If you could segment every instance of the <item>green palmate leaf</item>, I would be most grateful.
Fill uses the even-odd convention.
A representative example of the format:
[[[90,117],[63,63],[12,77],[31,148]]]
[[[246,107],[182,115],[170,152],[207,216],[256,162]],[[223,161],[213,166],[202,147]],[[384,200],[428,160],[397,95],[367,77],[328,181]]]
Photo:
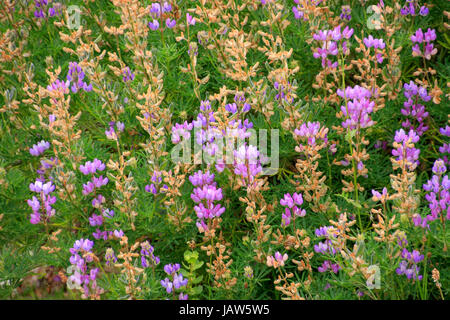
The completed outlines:
[[[203,290],[203,286],[195,286],[197,287],[193,287],[191,290],[191,294],[193,295],[197,295],[200,294]]]
[[[201,274],[200,276],[199,276],[192,280],[193,283],[196,284],[200,283],[202,281],[203,277]]]

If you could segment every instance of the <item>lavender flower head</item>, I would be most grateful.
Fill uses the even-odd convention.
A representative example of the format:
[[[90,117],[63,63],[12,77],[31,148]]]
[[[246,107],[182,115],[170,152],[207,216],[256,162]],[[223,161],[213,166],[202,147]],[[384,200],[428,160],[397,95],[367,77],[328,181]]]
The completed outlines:
[[[34,156],[38,156],[44,153],[45,151],[45,150],[49,149],[50,145],[50,143],[44,140],[43,140],[34,145],[29,149],[30,154]]]
[[[400,162],[404,162],[407,168],[412,171],[416,168],[419,163],[418,158],[419,158],[420,150],[414,147],[414,143],[417,143],[419,140],[419,136],[411,129],[407,135],[404,130],[400,129],[395,132],[394,145],[393,143],[394,148],[392,151],[392,155],[396,157],[394,161]]]
[[[87,92],[91,91],[92,89],[92,84],[88,84],[84,81],[83,81],[85,77],[85,74],[82,69],[81,66],[79,66],[77,62],[70,62],[69,65],[69,70],[67,75],[67,79],[72,85],[71,84],[71,89],[73,93],[77,93],[80,89],[82,89]]]

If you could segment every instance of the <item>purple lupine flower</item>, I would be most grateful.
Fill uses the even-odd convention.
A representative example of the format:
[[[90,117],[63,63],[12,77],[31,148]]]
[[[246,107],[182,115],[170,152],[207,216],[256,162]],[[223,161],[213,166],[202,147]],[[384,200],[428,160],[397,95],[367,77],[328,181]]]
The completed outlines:
[[[341,19],[344,20],[350,21],[351,19],[351,9],[350,7],[346,5],[347,6],[342,6],[341,11],[342,9],[340,16]]]
[[[173,277],[173,285],[175,289],[180,289],[182,287],[187,285],[188,281],[189,280],[182,277],[184,276],[180,273],[178,274],[174,274]]]
[[[297,207],[303,204],[303,199],[301,194],[294,193],[292,196],[289,193],[285,194],[283,199],[279,200],[281,205],[286,207],[285,212],[282,216],[282,225],[287,227],[290,223],[290,219],[292,214],[296,216],[304,217],[306,215],[306,211],[303,209],[299,209],[301,208]]]
[[[282,221],[281,225],[285,227],[289,225],[291,220],[291,210],[290,212],[289,208],[285,208],[285,212],[282,215]]]
[[[135,77],[134,73],[132,73],[129,67],[125,67],[122,72],[123,76],[123,82],[133,81]]]
[[[150,10],[150,12],[151,16],[155,19],[159,18],[161,13],[161,7],[159,3],[152,3]]]
[[[427,183],[423,185],[423,189],[428,193],[425,196],[431,213],[423,218],[417,212],[413,217],[414,226],[419,226],[423,228],[429,228],[429,222],[439,219],[442,221],[446,220],[450,220],[450,181],[447,174],[445,175],[447,169],[443,160],[439,159],[434,162],[432,171],[434,175],[432,177]]]
[[[97,197],[92,200],[92,206],[95,208],[100,208],[103,203],[105,203],[106,200],[104,196],[100,194]]]
[[[406,275],[407,279],[422,280],[422,275],[419,275],[420,268],[416,265],[424,259],[424,255],[421,255],[416,249],[410,252],[404,247],[401,255],[404,260],[400,260],[399,266],[396,270],[397,275]]]
[[[426,6],[422,6],[420,9],[419,14],[422,16],[427,16],[429,14],[429,10]]]
[[[368,38],[364,38],[363,41],[366,47],[369,48],[373,47],[375,50],[375,57],[377,58],[377,62],[380,63],[384,62],[383,61],[383,57],[382,55],[378,50],[378,49],[382,50],[385,48],[385,44],[383,39],[374,39],[372,35],[368,35],[370,36]]]
[[[91,163],[91,161],[87,161],[84,165],[80,165],[79,170],[85,175],[94,174],[98,171],[103,171],[105,168],[105,164],[102,163],[99,159],[95,158]]]
[[[298,5],[292,7],[292,11],[294,15],[295,19],[299,20],[302,19],[303,21],[307,21],[307,18],[304,13],[303,10],[302,6]]]
[[[209,171],[208,171],[204,173],[200,170],[189,176],[189,181],[191,182],[193,186],[203,187],[205,185],[216,185],[214,181],[214,179],[215,175],[210,173]]]
[[[218,188],[214,185],[203,185],[202,187],[198,187],[194,189],[191,195],[192,200],[199,204],[193,208],[196,212],[199,219],[209,219],[220,216],[226,209],[219,204],[214,204],[214,202],[222,200],[222,189]]]
[[[168,275],[172,275],[179,271],[180,269],[180,264],[176,263],[177,264],[168,264],[164,266],[164,270]]]
[[[112,248],[108,248],[106,251],[105,256],[106,264],[107,266],[111,266],[112,263],[116,263],[117,261],[117,257],[116,257],[113,249]]]
[[[145,186],[145,190],[146,192],[150,192],[155,195],[159,193],[157,192],[164,192],[169,188],[164,184],[161,188],[162,179],[161,172],[159,171],[154,171],[154,172],[151,178],[151,181],[155,183],[153,183]]]
[[[400,13],[405,16],[410,15],[414,16],[418,14],[422,15],[420,16],[425,16],[429,14],[429,9],[425,6],[419,7],[418,1],[406,0],[406,4],[400,9]]]
[[[82,193],[83,195],[87,195],[93,192],[95,188],[99,188],[107,184],[109,180],[107,177],[103,178],[103,176],[98,176],[100,177],[92,177],[91,181],[85,184],[83,184],[83,189]]]
[[[411,171],[415,169],[419,163],[418,158],[419,158],[420,150],[413,147],[415,142],[416,144],[419,140],[419,136],[411,129],[407,135],[404,130],[402,129],[396,131],[394,141],[395,139],[394,147],[396,148],[392,150],[392,155],[396,157],[396,161],[406,161],[406,167]]]
[[[92,182],[96,188],[99,188],[107,184],[109,180],[107,177],[103,178],[103,176],[98,176],[100,177],[94,177],[92,178]]]
[[[45,151],[45,150],[49,149],[50,145],[50,143],[44,140],[43,140],[34,145],[29,149],[30,154],[34,156],[38,156],[44,153]]]
[[[430,60],[432,56],[436,54],[437,50],[431,42],[436,40],[436,33],[434,29],[428,28],[427,32],[423,33],[422,29],[419,28],[411,37],[411,41],[416,44],[413,46],[412,51],[413,56],[423,56],[425,59]],[[421,50],[420,45],[423,45],[423,50]]]
[[[114,214],[114,210],[108,209],[104,209],[102,213],[104,217],[111,219],[113,218],[115,213]]]
[[[158,29],[159,28],[159,24],[158,19],[157,21],[156,19],[148,23],[149,28],[154,31]]]
[[[179,300],[188,300],[188,294],[184,294],[181,292],[179,296]]]
[[[162,287],[166,288],[166,292],[170,294],[171,293],[173,288],[173,283],[169,280],[170,279],[166,277],[165,279],[160,281],[160,282],[162,286]]]
[[[283,266],[284,266],[285,262],[288,258],[288,256],[286,253],[282,255],[281,253],[277,251],[274,256],[267,256],[266,263],[267,266],[277,268]]]
[[[103,223],[103,217],[100,215],[92,214],[90,218],[89,216],[89,222],[91,226],[101,226]]]
[[[187,25],[195,25],[196,23],[196,19],[188,13],[186,13],[186,17]]]
[[[52,92],[56,91],[65,94],[69,93],[69,91],[70,81],[65,81],[65,82],[58,79],[56,81],[51,84],[47,86],[47,90]]]
[[[319,122],[308,122],[302,124],[299,129],[294,129],[294,134],[302,138],[302,140],[306,140],[309,146],[315,146],[319,139],[326,144],[328,142],[327,135],[327,130],[321,127]],[[300,149],[302,150],[304,149],[304,145],[300,144]]]
[[[336,250],[333,245],[331,239],[337,237],[336,230],[334,227],[330,226],[325,226],[319,228],[315,230],[315,233],[316,237],[325,237],[325,241],[321,242],[317,243],[319,244],[314,245],[314,251],[318,253],[325,254],[329,254],[333,255],[336,254]]]
[[[318,271],[322,273],[323,273],[329,270],[336,274],[338,273],[341,268],[340,268],[339,264],[332,264],[329,260],[325,260],[322,265],[323,266],[318,267]]]
[[[450,154],[450,144],[448,143],[442,143],[444,144],[440,147],[439,148],[439,152],[443,154],[442,158],[445,164],[450,165],[450,160],[448,154]],[[439,130],[441,134],[442,135],[446,137],[450,137],[450,126],[448,125],[447,124],[445,128],[440,128],[440,130]]]
[[[428,95],[426,88],[421,86],[417,86],[412,80],[409,84],[405,83],[404,86],[404,94],[407,99],[404,103],[404,107],[400,110],[403,115],[411,117],[417,124],[415,127],[410,121],[410,119],[405,120],[401,125],[406,129],[413,130],[420,136],[426,131],[428,130],[428,126],[425,125],[424,120],[430,115],[426,110],[424,105],[420,103],[421,101],[426,102],[431,101],[431,96]]]
[[[171,3],[170,5],[168,2],[164,2],[162,9],[163,12],[166,13],[170,12],[172,9]]]
[[[385,186],[382,191],[382,193],[377,192],[379,191],[373,190],[372,191],[373,199],[378,201],[382,201],[381,200],[386,198],[387,196],[387,189]]]
[[[150,184],[152,185],[146,185],[145,187],[145,191],[153,194],[156,195],[158,192],[155,186],[155,184]]]
[[[334,69],[338,66],[338,62],[332,62],[327,56],[337,56],[338,52],[339,52],[338,47],[341,46],[345,55],[349,54],[349,51],[346,39],[350,39],[354,32],[355,31],[347,26],[341,31],[341,27],[340,25],[332,30],[321,30],[317,33],[313,35],[313,39],[321,42],[322,46],[318,48],[316,48],[313,54],[314,58],[322,60],[322,68],[328,67]]]
[[[179,144],[177,143],[181,142],[181,137],[183,137],[185,141],[190,139],[191,134],[190,132],[193,128],[193,123],[189,123],[186,121],[182,124],[176,123],[172,128],[172,142],[175,144]]]
[[[166,22],[166,26],[170,29],[174,27],[176,24],[176,20],[174,19],[167,18],[165,22]]]
[[[234,151],[235,160],[234,167],[234,173],[242,178],[244,185],[248,186],[254,183],[256,177],[260,174],[262,170],[261,161],[261,156],[256,146],[242,144],[239,149]]]
[[[146,242],[141,243],[141,253],[140,251],[141,257],[141,263],[142,267],[146,268],[149,267],[154,267],[160,263],[160,259],[157,255],[156,257],[153,253],[154,251],[153,245],[152,247],[149,242],[145,241]],[[146,259],[149,258],[149,260]]]
[[[214,179],[214,175],[209,173],[209,171],[204,173],[199,171],[188,178],[195,187],[191,195],[192,200],[197,204],[194,208],[198,218],[199,219],[196,224],[200,232],[203,232],[207,230],[207,226],[204,222],[204,219],[212,219],[220,216],[225,212],[225,208],[215,202],[222,200],[223,196],[221,188],[217,188],[217,186],[213,179]]]
[[[99,272],[99,268],[93,268],[89,269],[88,263],[93,261],[92,249],[94,242],[88,239],[75,240],[74,246],[69,250],[72,255],[69,260],[75,269],[74,274],[69,277],[69,281],[73,284],[77,284],[83,293],[83,297],[86,298],[91,294],[95,297],[104,292],[102,288],[98,286],[96,278]],[[114,261],[114,253],[113,253],[110,261]]]
[[[31,183],[29,186],[31,192],[32,191],[37,193],[41,193],[41,192],[45,195],[47,195],[55,190],[55,185],[53,185],[51,181],[44,183],[40,181],[35,181],[35,183]]]
[[[346,119],[342,122],[342,126],[351,130],[369,127],[374,124],[369,115],[373,112],[374,107],[376,102],[370,101],[371,93],[370,91],[358,85],[352,88],[348,87],[344,90],[338,89],[337,94],[342,98],[347,100],[347,106],[343,105],[341,106],[341,110]]]
[[[183,276],[181,273],[177,273],[180,269],[180,265],[178,264],[168,264],[164,266],[164,271],[172,278],[170,279],[166,277],[163,281],[162,279],[160,282],[162,286],[162,287],[166,288],[166,292],[170,294],[171,292],[175,293],[175,290],[178,290],[183,287],[187,287],[188,279],[183,278]],[[186,296],[181,293],[181,297],[184,299],[186,298],[187,300],[187,296]]]
[[[124,237],[124,232],[121,230],[115,230],[111,232],[111,235],[116,238],[118,239],[122,239],[120,238]]]
[[[80,89],[82,89],[86,92],[88,92],[92,90],[92,84],[88,84],[84,81],[83,81],[85,77],[85,74],[82,69],[81,66],[79,66],[77,62],[70,62],[69,65],[69,70],[67,75],[67,79],[72,85],[71,84],[71,89],[73,93],[77,93]]]

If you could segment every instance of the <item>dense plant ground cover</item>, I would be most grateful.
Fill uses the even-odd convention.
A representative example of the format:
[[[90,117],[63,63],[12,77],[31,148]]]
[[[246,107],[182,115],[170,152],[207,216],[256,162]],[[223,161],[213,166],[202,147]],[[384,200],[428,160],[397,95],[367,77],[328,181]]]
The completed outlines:
[[[0,2],[0,298],[7,299],[447,299],[449,282],[449,135],[449,1],[383,0],[278,0],[200,0],[192,1],[110,0],[36,1],[8,0]]]

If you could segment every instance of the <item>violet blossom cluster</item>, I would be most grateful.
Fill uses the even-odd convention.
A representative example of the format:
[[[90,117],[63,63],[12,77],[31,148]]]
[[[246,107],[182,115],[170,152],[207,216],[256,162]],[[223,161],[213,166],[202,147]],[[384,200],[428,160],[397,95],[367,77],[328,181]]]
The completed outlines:
[[[186,13],[186,19],[188,27],[190,25],[194,25],[196,24],[196,20],[195,17],[192,16],[188,13]]]
[[[57,78],[54,82],[47,86],[47,90],[51,92],[59,92],[63,94],[68,94],[69,92],[70,81],[69,80],[65,81],[62,81],[58,79]]]
[[[262,172],[261,158],[262,156],[258,150],[256,146],[243,144],[238,149],[234,151],[235,160],[234,167],[234,173],[240,177],[243,184],[248,187],[254,184],[257,176]]]
[[[186,288],[189,279],[184,278],[180,270],[180,264],[168,264],[164,266],[164,270],[170,278],[166,277],[165,279],[160,281],[161,285],[165,288],[168,294],[172,293],[175,297],[175,290],[178,290],[182,288]],[[182,292],[178,295],[179,300],[188,300],[188,295]]]
[[[56,165],[57,159],[53,157],[49,158],[51,159],[41,159],[40,162],[41,165],[40,166],[36,171],[39,175],[39,177],[35,180],[45,183],[45,176],[52,167]],[[51,180],[54,178],[50,177],[49,179]]]
[[[329,270],[336,274],[338,273],[341,268],[338,263],[334,264],[329,261],[330,260],[325,260],[322,265],[323,266],[318,267],[318,271],[322,273],[323,273]]]
[[[361,128],[366,128],[372,126],[374,123],[370,117],[370,114],[374,111],[375,102],[369,100],[372,94],[369,90],[357,85],[354,87],[348,87],[344,90],[340,89],[337,90],[337,94],[342,98],[347,101],[347,106],[343,105],[341,106],[341,110],[344,116],[345,116],[345,120],[342,122],[342,126],[351,130],[358,130]]]
[[[107,248],[105,255],[105,259],[106,263],[107,266],[111,266],[113,264],[117,262],[117,258],[115,254],[113,249],[111,248]]]
[[[422,280],[423,275],[419,275],[420,269],[417,264],[424,260],[424,255],[421,255],[419,251],[415,250],[411,252],[406,249],[407,242],[406,239],[402,239],[401,242],[399,240],[399,245],[403,248],[401,254],[402,259],[399,263],[399,267],[395,270],[398,275],[406,275],[407,279]]]
[[[446,165],[450,165],[450,160],[448,156],[449,153],[450,155],[450,143],[445,143],[445,141],[441,147],[439,147],[439,151],[442,155],[443,153],[443,160]],[[450,126],[448,125],[447,124],[445,128],[440,128],[440,134],[446,137],[450,137]]]
[[[381,64],[383,61],[383,56],[381,52],[379,51],[385,49],[385,44],[383,39],[377,39],[372,37],[374,36],[370,35],[368,37],[363,39],[363,42],[367,48],[374,48],[375,52],[375,56],[377,60],[377,62]]]
[[[186,120],[183,124],[178,123],[173,126],[171,138],[172,142],[176,144],[187,141],[193,136],[196,145],[201,147],[201,150],[209,163],[215,162],[216,169],[221,172],[225,169],[224,152],[224,138],[226,141],[227,145],[234,145],[236,139],[242,141],[250,137],[252,133],[249,129],[253,128],[253,124],[245,118],[245,114],[251,110],[250,104],[245,102],[245,97],[240,94],[236,94],[233,103],[226,104],[225,111],[229,113],[229,119],[228,126],[222,130],[219,130],[216,125],[217,119],[209,101],[201,101],[200,108],[200,112],[194,120],[189,124]],[[229,159],[230,164],[234,162],[234,157]],[[203,155],[195,153],[195,157]]]
[[[401,8],[400,13],[404,16],[405,16],[409,15],[414,16],[418,14],[422,16],[427,16],[429,13],[429,9],[425,6],[421,6],[419,9],[418,1],[414,0],[406,0],[406,1],[405,5]]]
[[[315,230],[315,233],[316,237],[320,238],[324,237],[326,239],[325,240],[318,243],[318,244],[314,245],[314,251],[318,253],[335,255],[337,251],[334,247],[331,239],[337,237],[335,228],[331,226],[324,226]]]
[[[30,216],[30,222],[33,224],[37,224],[42,221],[46,223],[50,217],[54,216],[55,210],[52,206],[56,201],[56,197],[50,194],[55,190],[55,185],[50,181],[46,182],[42,180],[37,180],[29,185],[29,190],[38,194],[38,196],[33,196],[32,199],[27,200],[28,205],[32,208],[32,212]]]
[[[122,79],[125,83],[129,81],[133,81],[135,77],[135,75],[131,70],[129,67],[125,67],[122,71],[123,77]]]
[[[286,88],[283,84],[281,84],[277,81],[274,82],[274,87],[277,93],[275,96],[275,98],[276,100],[281,102],[283,100],[289,103],[293,103],[294,102],[294,98],[292,96],[292,99],[288,99],[289,95],[290,97],[292,93],[292,90],[290,82],[288,80]]]
[[[193,185],[195,187],[191,195],[191,199],[197,204],[194,208],[195,211],[199,220],[196,224],[199,230],[208,230],[208,226],[204,221],[212,218],[219,217],[225,212],[225,208],[215,202],[222,200],[223,196],[221,188],[217,188],[216,182],[213,181],[214,175],[208,171],[204,173],[201,170],[188,178]]]
[[[70,62],[69,65],[69,70],[67,76],[67,81],[68,81],[72,84],[71,87],[70,87],[73,93],[77,93],[80,89],[82,89],[86,92],[88,92],[92,91],[92,84],[88,84],[84,81],[85,75],[85,74],[80,65],[76,62]]]
[[[294,131],[295,135],[300,137],[302,140],[306,141],[308,145],[312,147],[316,146],[318,142],[328,143],[328,140],[326,130],[323,130],[323,127],[321,128],[320,122],[309,122],[303,123],[298,130],[297,127]],[[302,150],[306,147],[302,144],[299,144],[300,150]]]
[[[411,129],[407,135],[404,130],[400,129],[395,132],[394,143],[394,149],[392,150],[392,154],[395,158],[396,161],[405,161],[406,167],[412,172],[419,164],[418,157],[419,159],[420,150],[414,147],[414,144],[419,141],[419,136]]]
[[[98,214],[92,213],[88,220],[90,225],[97,228],[93,234],[95,239],[102,239],[106,241],[107,239],[112,237],[116,238],[120,238],[124,235],[122,230],[106,231],[107,230],[101,231],[98,227],[103,225],[105,221],[104,219],[112,219],[114,216],[114,210],[104,208],[104,204],[106,201],[105,197],[101,194],[97,194],[97,190],[109,182],[108,178],[101,175],[97,178],[95,174],[104,170],[106,165],[96,158],[92,161],[87,161],[84,165],[80,165],[79,170],[85,175],[93,175],[90,181],[83,185],[82,195],[87,196],[94,192],[94,197],[91,201],[92,207],[97,209],[101,212]]]
[[[96,296],[102,293],[103,289],[98,286],[97,281],[97,276],[99,272],[99,268],[89,268],[87,264],[94,260],[94,256],[92,250],[94,242],[88,239],[80,239],[75,241],[74,245],[70,250],[71,256],[70,261],[74,273],[69,278],[69,283],[73,284],[78,288],[82,289],[84,297],[86,298],[92,295]]]
[[[426,131],[428,130],[428,126],[423,122],[429,115],[421,101],[426,102],[430,101],[431,99],[425,87],[418,86],[411,80],[409,84],[405,83],[404,86],[404,94],[407,99],[404,103],[404,107],[401,109],[401,113],[406,116],[408,116],[416,120],[418,124],[416,128],[409,119],[405,120],[402,124],[403,127],[408,130],[413,130],[420,136]]]
[[[119,133],[124,131],[125,127],[124,123],[119,121],[118,122],[112,121],[109,122],[109,127],[105,132],[106,138],[112,140],[117,140],[118,134]]]
[[[412,48],[412,54],[415,58],[416,56],[423,57],[428,60],[430,60],[432,56],[436,54],[437,50],[432,42],[432,41],[436,40],[436,33],[434,29],[428,28],[427,32],[424,33],[420,27],[411,37],[411,41],[415,44]]]
[[[44,140],[42,140],[36,144],[33,145],[32,148],[29,149],[30,154],[33,156],[39,156],[45,152],[45,150],[49,149],[50,145],[50,143]]]
[[[281,253],[277,251],[274,255],[275,256],[267,256],[266,261],[266,265],[270,267],[278,268],[283,266],[285,265],[285,261],[287,261],[288,257],[289,256],[285,253],[286,254],[281,254]]]
[[[429,228],[428,222],[430,222],[439,219],[444,222],[444,215],[446,220],[450,220],[450,182],[449,178],[446,174],[447,169],[443,160],[439,159],[435,161],[432,169],[433,175],[431,179],[427,181],[427,183],[423,185],[423,189],[428,193],[425,196],[431,213],[423,218],[419,214],[415,214],[413,217],[414,224],[423,228]]]
[[[162,15],[170,13],[172,11],[172,7],[170,3],[166,2],[164,2],[161,7],[161,4],[156,2],[152,4],[150,10],[150,15],[153,20],[148,23],[149,28],[154,31],[159,29],[163,27],[164,26],[160,26],[159,19],[160,19]],[[170,29],[174,27],[176,24],[176,20],[169,17],[167,17],[165,21],[165,23],[166,27]]]
[[[176,123],[172,128],[172,134],[171,138],[173,143],[176,144],[180,143],[182,140],[182,138],[186,141],[190,139],[191,135],[191,131],[193,128],[193,123],[189,123],[186,121],[182,124]]]
[[[294,15],[295,19],[299,20],[302,19],[303,21],[307,21],[308,19],[304,12],[304,9],[302,5],[300,3],[299,5],[299,0],[295,0],[293,1],[297,4],[296,5],[292,7],[292,11]]]
[[[351,10],[350,6],[346,5],[347,6],[342,6],[341,11],[340,18],[341,20],[345,20],[350,21],[351,19]]]
[[[251,136],[251,132],[247,130],[253,128],[253,123],[246,119],[245,118],[245,114],[251,110],[251,105],[247,103],[244,94],[236,94],[234,98],[234,102],[225,105],[225,110],[231,114],[230,117],[231,118],[225,131],[222,131],[222,136],[229,139],[233,139],[230,143],[234,143],[234,139],[244,140]],[[219,163],[222,163],[221,159],[219,159]],[[218,168],[219,172],[221,170]]]
[[[156,195],[161,192],[164,193],[168,188],[169,187],[165,184],[164,183],[161,187],[162,181],[162,175],[160,171],[154,171],[151,178],[151,184],[145,186],[145,191],[154,194],[152,195]]]
[[[302,209],[298,207],[303,204],[303,198],[301,194],[295,193],[291,194],[287,193],[284,196],[284,198],[280,200],[280,204],[285,207],[285,211],[282,215],[282,226],[286,226],[285,227],[289,225],[291,221],[291,217],[294,216],[305,217],[306,213],[305,209]]]
[[[149,241],[144,241],[146,242],[141,243],[141,249],[140,253],[141,257],[141,264],[143,268],[147,268],[150,267],[154,268],[156,266],[160,263],[160,259],[159,257],[154,255],[154,247],[150,245]]]
[[[58,2],[54,3],[52,7],[51,8],[48,0],[36,0],[34,1],[36,9],[34,12],[34,16],[37,18],[45,18],[49,17],[49,18],[57,16],[60,16],[62,12],[62,4]]]
[[[314,58],[322,60],[322,68],[328,67],[334,69],[339,65],[337,61],[334,62],[327,57],[332,56],[337,56],[339,52],[339,49],[341,49],[344,55],[348,55],[350,52],[348,45],[348,39],[350,39],[354,32],[354,29],[347,26],[341,32],[341,27],[340,25],[332,30],[322,30],[317,33],[313,35],[313,39],[321,43],[321,47],[315,49],[313,54]]]

